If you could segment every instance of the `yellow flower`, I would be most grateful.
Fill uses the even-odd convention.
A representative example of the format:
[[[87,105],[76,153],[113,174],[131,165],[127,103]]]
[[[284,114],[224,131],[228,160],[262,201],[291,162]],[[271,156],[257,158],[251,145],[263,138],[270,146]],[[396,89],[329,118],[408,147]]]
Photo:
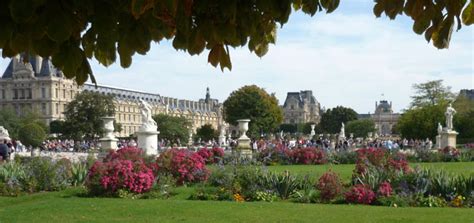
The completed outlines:
[[[235,201],[240,202],[244,202],[245,200],[243,196],[237,193],[238,194],[234,194],[233,197]]]

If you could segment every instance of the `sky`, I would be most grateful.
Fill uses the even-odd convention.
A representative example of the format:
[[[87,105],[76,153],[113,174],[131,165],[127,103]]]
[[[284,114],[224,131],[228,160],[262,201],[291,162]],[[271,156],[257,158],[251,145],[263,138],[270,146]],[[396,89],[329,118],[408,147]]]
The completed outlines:
[[[254,84],[263,88],[270,93],[275,93],[280,103],[284,103],[287,92],[295,92],[310,89],[323,108],[331,108],[340,105],[353,108],[359,113],[373,113],[375,109],[375,102],[384,99],[392,102],[394,111],[399,112],[407,108],[414,93],[412,84],[441,79],[457,93],[461,89],[474,89],[474,26],[463,26],[461,30],[453,33],[449,49],[439,50],[425,41],[424,37],[416,34],[412,31],[412,20],[406,16],[400,16],[395,20],[390,20],[386,17],[377,18],[372,14],[373,1],[367,0],[342,1],[335,13],[327,14],[321,11],[312,17],[301,12],[292,13],[288,23],[279,29],[276,44],[271,46],[269,51],[262,59],[249,52],[247,47],[231,49],[232,71],[223,71],[210,65],[207,61],[208,50],[197,56],[191,56],[185,52],[175,50],[168,41],[152,44],[151,50],[145,55],[134,55],[132,66],[124,70],[118,63],[105,68],[92,59],[91,63],[98,84],[144,91],[181,99],[196,100],[204,97],[206,87],[210,87],[211,97],[223,101],[235,90],[245,85]],[[10,60],[0,58],[0,71],[2,74]]]

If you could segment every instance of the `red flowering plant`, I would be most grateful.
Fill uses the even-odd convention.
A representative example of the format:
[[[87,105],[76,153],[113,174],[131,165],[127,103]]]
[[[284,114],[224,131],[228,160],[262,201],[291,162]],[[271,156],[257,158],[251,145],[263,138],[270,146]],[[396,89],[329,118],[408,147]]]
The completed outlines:
[[[447,146],[442,149],[439,149],[438,151],[441,155],[443,159],[443,161],[458,161],[460,158],[460,154],[461,156],[460,150],[455,148],[451,146]]]
[[[380,184],[378,189],[377,191],[377,195],[380,197],[387,197],[391,196],[392,192],[393,191],[390,183],[386,181]]]
[[[375,193],[367,186],[362,184],[358,184],[353,186],[350,190],[345,193],[345,198],[346,202],[350,203],[365,204],[371,204],[375,199]]]
[[[156,161],[157,165],[159,169],[159,173],[172,175],[175,178],[178,185],[181,185],[185,183],[190,183],[199,182],[207,180],[209,173],[205,166],[205,161],[203,157],[197,153],[184,149],[177,149],[173,148],[166,151],[159,156]]]
[[[267,165],[280,164],[291,164],[292,160],[292,150],[288,149],[286,146],[281,143],[279,143],[272,147],[267,147],[259,152],[257,158],[260,161]]]
[[[205,147],[200,149],[197,151],[197,155],[198,154],[204,159],[206,164],[212,164],[214,160],[213,157],[213,152]]]
[[[327,162],[326,154],[320,149],[313,147],[307,147],[305,148],[297,148],[292,150],[291,153],[292,160],[294,164],[323,164]]]
[[[223,160],[224,156],[224,150],[221,148],[217,147],[213,147],[211,150],[213,155],[214,163],[218,163]]]
[[[216,147],[211,148],[213,149],[208,149],[204,147],[198,150],[197,153],[205,160],[206,164],[211,164],[218,163],[223,159],[224,155],[224,151],[222,148]]]
[[[322,175],[319,179],[317,185],[316,183],[316,187],[320,192],[320,196],[323,201],[330,201],[332,200],[341,194],[343,185],[337,173],[334,172],[330,170]]]
[[[130,147],[126,148],[123,148],[116,151],[110,151],[103,161],[96,161],[89,170],[87,176],[85,185],[92,194],[99,195],[116,195],[119,190],[126,190],[132,193],[143,193],[149,191],[152,187],[155,181],[155,177],[152,166],[145,163],[143,151],[134,147]]]

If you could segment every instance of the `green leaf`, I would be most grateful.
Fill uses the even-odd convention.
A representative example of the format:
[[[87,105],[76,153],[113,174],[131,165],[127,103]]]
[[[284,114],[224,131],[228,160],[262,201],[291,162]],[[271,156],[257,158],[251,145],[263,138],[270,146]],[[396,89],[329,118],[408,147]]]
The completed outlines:
[[[452,32],[453,31],[454,21],[453,17],[448,17],[442,22],[441,26],[438,30],[437,32],[433,32],[432,41],[433,39],[433,45],[439,49],[441,49],[448,48]]]
[[[464,10],[462,13],[462,22],[466,25],[470,25],[474,24],[474,1],[471,1],[468,5]]]
[[[60,11],[55,11],[54,13],[50,13],[51,18],[46,30],[47,31],[47,35],[53,40],[59,43],[61,43],[69,39],[72,33],[73,28],[73,24],[71,16],[67,16],[64,12]]]
[[[413,31],[416,33],[421,35],[430,25],[431,23],[431,18],[430,11],[432,10],[425,10],[425,11],[421,17],[416,20],[415,21],[413,25]]]

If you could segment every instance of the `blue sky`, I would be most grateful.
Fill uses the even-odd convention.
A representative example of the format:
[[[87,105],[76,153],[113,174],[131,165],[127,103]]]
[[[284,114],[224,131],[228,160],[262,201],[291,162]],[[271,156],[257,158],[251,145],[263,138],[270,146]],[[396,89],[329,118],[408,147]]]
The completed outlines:
[[[198,56],[191,56],[182,51],[175,51],[167,41],[153,45],[147,56],[135,55],[131,68],[123,69],[117,64],[106,68],[92,60],[93,68],[99,84],[108,85],[158,93],[165,96],[196,100],[204,96],[206,86],[211,88],[211,96],[222,101],[233,91],[244,85],[255,84],[275,93],[282,105],[288,91],[311,90],[323,107],[329,108],[341,105],[353,108],[360,113],[374,112],[375,101],[385,99],[393,102],[394,111],[399,111],[406,108],[410,102],[410,97],[413,93],[412,84],[438,79],[442,79],[456,92],[465,88],[474,88],[474,27],[463,27],[460,31],[453,33],[450,48],[446,50],[439,50],[426,42],[423,37],[412,32],[412,20],[403,15],[392,21],[386,17],[376,18],[372,13],[373,1],[365,0],[343,1],[333,14],[317,13],[313,18],[300,12],[292,14],[289,21],[278,33],[276,45],[271,45],[268,54],[261,58],[250,53],[246,47],[231,50],[233,70],[223,72],[207,63],[207,50]],[[2,73],[9,60],[0,60],[0,69]]]

